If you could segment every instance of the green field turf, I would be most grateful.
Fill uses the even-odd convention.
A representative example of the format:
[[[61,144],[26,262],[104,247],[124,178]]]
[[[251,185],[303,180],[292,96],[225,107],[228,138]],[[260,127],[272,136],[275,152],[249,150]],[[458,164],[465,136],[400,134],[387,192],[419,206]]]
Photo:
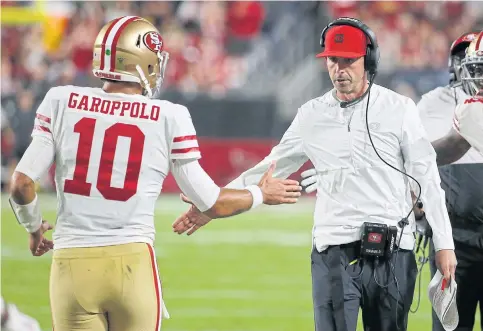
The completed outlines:
[[[171,232],[171,224],[177,215],[187,208],[174,197],[163,197],[159,200],[156,216],[157,238],[155,246],[166,305],[171,315],[171,319],[163,321],[163,331],[297,331],[313,330],[310,266],[310,258],[313,200],[303,201],[295,206],[260,207],[253,211],[230,219],[216,220],[191,237],[179,236]],[[50,330],[51,326],[48,292],[48,284],[51,254],[40,258],[32,257],[28,250],[27,233],[16,223],[3,194],[2,199],[2,222],[1,245],[2,253],[1,288],[4,298],[17,304],[20,309],[38,319],[44,330]],[[429,268],[426,264],[423,272],[421,302],[418,312],[410,315],[409,331],[431,331],[431,308],[427,299],[426,288],[429,281]],[[41,202],[44,218],[54,221],[56,204],[53,196],[42,195]]]

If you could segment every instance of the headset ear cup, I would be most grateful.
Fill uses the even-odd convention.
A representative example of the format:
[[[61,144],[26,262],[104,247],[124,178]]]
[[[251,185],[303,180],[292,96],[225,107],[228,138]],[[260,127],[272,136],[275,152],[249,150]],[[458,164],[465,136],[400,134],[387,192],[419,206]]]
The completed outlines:
[[[370,56],[368,56],[368,67],[367,67],[370,74],[376,74],[378,66],[379,58],[379,48],[377,47],[373,47],[372,45],[368,45],[367,51]]]
[[[368,46],[366,49],[366,54],[364,60],[364,66],[366,71],[371,72],[372,72],[373,66],[372,60],[373,56],[371,47]]]
[[[325,27],[322,31],[320,37],[320,45],[323,50],[325,46],[325,35],[327,31],[332,25],[332,23],[331,23]]]

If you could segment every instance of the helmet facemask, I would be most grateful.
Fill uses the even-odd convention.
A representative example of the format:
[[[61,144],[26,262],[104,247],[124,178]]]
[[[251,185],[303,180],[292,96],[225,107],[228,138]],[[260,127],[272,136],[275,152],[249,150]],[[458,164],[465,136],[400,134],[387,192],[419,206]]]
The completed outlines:
[[[161,86],[164,80],[167,65],[169,58],[169,53],[165,51],[157,51],[157,63],[154,67],[150,65],[148,67],[148,72],[146,76],[141,67],[142,66],[136,65],[136,69],[139,75],[140,79],[140,83],[143,88],[144,95],[150,98],[155,99],[159,97],[161,90]]]
[[[450,85],[453,86],[461,85],[461,73],[462,71],[461,62],[464,57],[464,51],[463,54],[458,54],[450,56],[448,65],[450,74]]]
[[[481,57],[474,57],[466,58],[462,60],[462,76],[461,78],[464,88],[470,95],[475,96],[483,93],[483,56]]]

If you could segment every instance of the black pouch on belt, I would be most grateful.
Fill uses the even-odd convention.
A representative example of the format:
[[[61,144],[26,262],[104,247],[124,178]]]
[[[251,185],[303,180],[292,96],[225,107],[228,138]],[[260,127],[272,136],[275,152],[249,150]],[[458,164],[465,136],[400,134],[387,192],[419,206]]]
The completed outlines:
[[[362,227],[361,244],[361,257],[383,257],[390,258],[395,248],[396,240],[398,231],[396,226],[387,226],[386,224],[378,223],[365,222]]]

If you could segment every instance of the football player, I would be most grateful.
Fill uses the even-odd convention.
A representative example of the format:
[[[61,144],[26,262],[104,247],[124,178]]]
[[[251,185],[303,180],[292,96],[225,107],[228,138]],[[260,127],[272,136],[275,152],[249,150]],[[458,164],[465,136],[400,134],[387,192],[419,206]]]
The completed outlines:
[[[462,104],[458,106],[455,112],[455,116],[454,127],[459,134],[474,148],[483,154],[483,30],[475,40],[471,43],[467,49],[465,58],[462,62],[462,80],[464,85],[470,92],[473,97],[465,100]]]
[[[483,271],[483,156],[478,150],[478,141],[483,142],[483,99],[473,98],[482,87],[483,53],[478,54],[483,34],[474,32],[463,35],[452,44],[450,59],[450,69],[454,74],[455,80],[445,87],[439,87],[423,96],[418,105],[422,122],[436,151],[442,188],[445,190],[446,204],[452,225],[455,248],[458,263],[455,273],[458,290],[456,296],[456,302],[459,314],[459,323],[456,330],[473,330],[476,308],[479,301],[483,305],[483,286],[479,286],[479,276]],[[430,241],[430,267],[432,277],[436,273],[437,267],[435,262],[433,241]],[[445,331],[433,310],[433,331]]]
[[[296,181],[272,179],[273,163],[258,184],[240,190],[219,188],[204,171],[198,162],[201,156],[194,127],[187,107],[156,99],[163,79],[169,54],[164,50],[163,41],[157,29],[144,18],[127,16],[112,20],[102,28],[95,41],[93,52],[93,73],[105,83],[102,88],[63,86],[51,88],[37,110],[32,142],[19,163],[13,176],[10,202],[19,222],[30,234],[30,248],[33,255],[40,256],[54,248],[50,280],[50,298],[54,330],[59,331],[84,330],[129,330],[144,331],[160,329],[163,304],[153,243],[155,235],[154,208],[164,181],[170,170],[184,193],[196,207],[212,218],[228,217],[248,210],[262,203],[269,204],[295,203],[300,195],[301,188]],[[45,238],[44,233],[52,228],[42,217],[33,182],[47,171],[55,159],[56,164],[55,177],[58,201],[57,220],[52,242]]]
[[[450,113],[454,118],[448,134],[442,138],[432,143],[438,155],[438,165],[445,165],[460,160],[473,146],[473,150],[467,155],[474,154],[477,150],[481,155],[483,152],[483,106],[482,100],[483,82],[483,30],[482,32],[469,34],[466,36],[468,45],[465,49],[464,55],[461,61],[461,82],[459,87],[455,91],[454,102],[450,103],[457,108]],[[459,96],[455,95],[458,90]]]

